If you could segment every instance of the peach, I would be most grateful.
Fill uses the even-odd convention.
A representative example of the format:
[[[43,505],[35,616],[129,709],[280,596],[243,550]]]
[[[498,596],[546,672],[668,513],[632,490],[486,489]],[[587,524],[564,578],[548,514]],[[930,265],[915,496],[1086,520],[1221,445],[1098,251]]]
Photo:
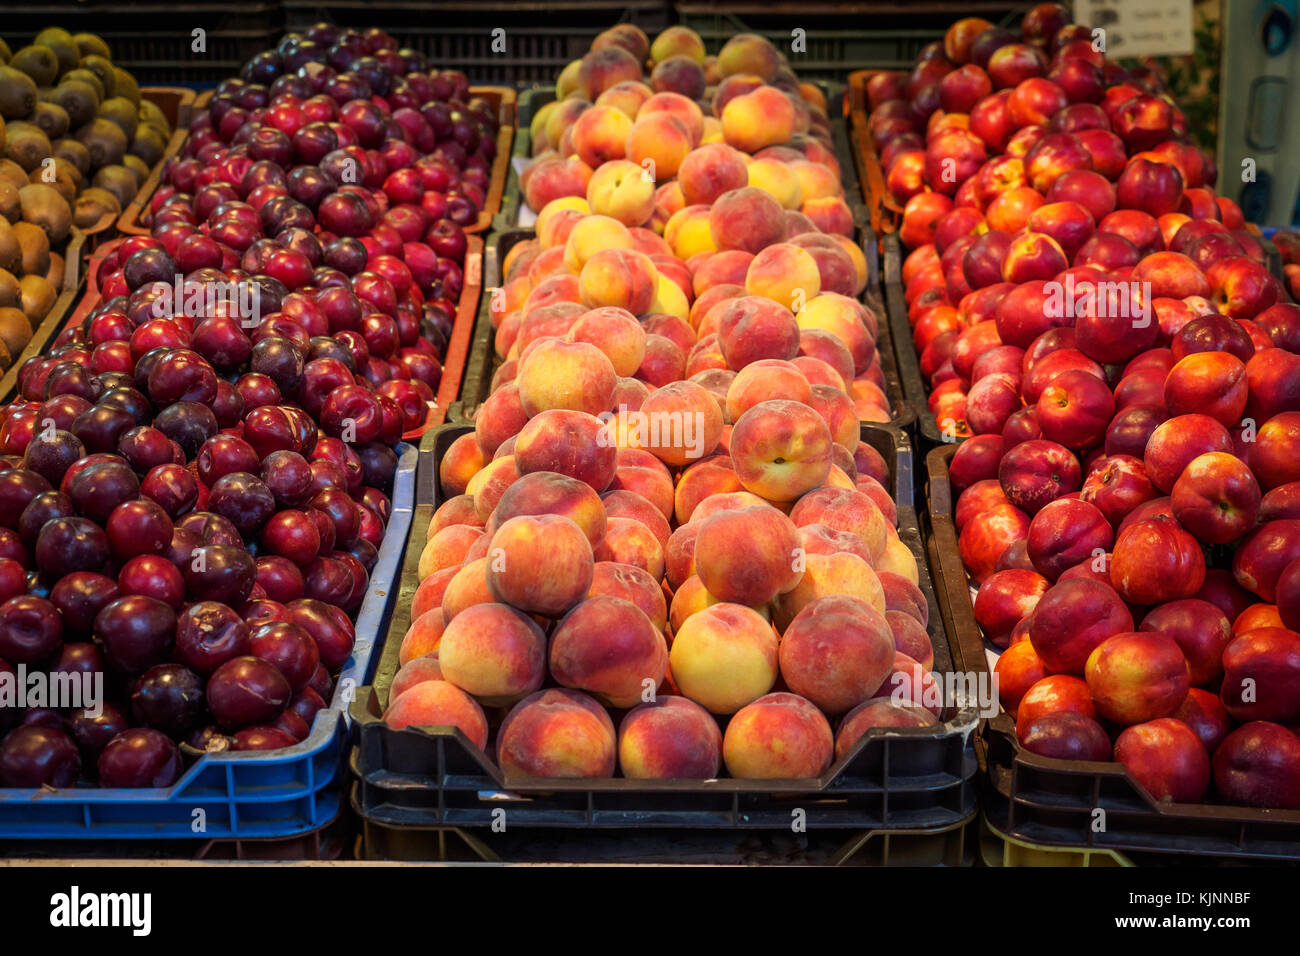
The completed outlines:
[[[908,614],[900,611],[885,611],[885,618],[889,625],[893,637],[895,650],[916,660],[927,670],[933,668],[934,660],[933,644],[924,627]]]
[[[559,409],[542,412],[527,421],[518,434],[514,448],[515,465],[521,475],[537,472],[556,472],[584,482],[596,491],[603,491],[612,482],[617,466],[617,451],[609,440],[604,423],[594,416],[583,412]]]
[[[692,574],[682,582],[673,595],[669,607],[669,623],[674,633],[678,632],[689,617],[709,607],[722,603],[718,598],[707,590],[697,575]],[[758,608],[759,613],[763,615],[763,609]]]
[[[632,519],[639,522],[652,532],[659,541],[662,547],[666,548],[671,532],[668,520],[657,506],[638,493],[627,490],[617,490],[606,493],[601,499],[607,519],[616,517]]]
[[[833,734],[826,717],[808,700],[792,693],[772,693],[757,699],[736,713],[728,723],[723,742],[723,757],[729,773],[737,779],[800,779],[817,777],[830,766],[834,750]]]
[[[654,90],[675,92],[694,100],[703,96],[707,85],[705,73],[702,65],[689,56],[677,55],[668,58],[656,64],[651,72],[651,85]]]
[[[447,681],[432,680],[419,683],[393,698],[383,716],[384,721],[391,729],[402,729],[409,726],[430,727],[453,727],[458,729],[481,750],[486,749],[488,730],[486,719],[479,704],[462,690]]]
[[[748,185],[762,190],[772,196],[785,209],[799,209],[804,200],[801,183],[794,171],[786,164],[771,158],[754,160],[748,167]]]
[[[626,714],[619,726],[618,741],[619,764],[624,777],[632,779],[710,779],[717,776],[721,762],[722,734],[715,719],[708,711],[683,696],[664,695],[635,707]]]
[[[771,244],[782,242],[786,237],[786,227],[783,211],[779,203],[763,190],[747,186],[724,193],[716,199],[709,212],[709,230],[717,249],[742,249],[756,254]]]
[[[590,46],[593,50],[612,45],[620,46],[630,51],[638,62],[644,62],[649,55],[650,41],[645,32],[633,24],[620,23],[600,33]]]
[[[771,501],[793,501],[824,482],[830,473],[832,440],[826,424],[812,408],[797,402],[778,400],[761,402],[749,409],[735,422],[729,444],[737,475],[745,489]]]
[[[420,582],[412,598],[411,613],[412,618],[417,620],[431,610],[442,607],[444,595],[451,581],[461,568],[447,568],[434,574]]]
[[[519,477],[513,456],[506,456],[496,458],[475,475],[466,492],[473,496],[478,515],[485,523],[503,494]]]
[[[586,100],[593,101],[603,92],[621,82],[641,80],[641,64],[632,53],[620,46],[609,46],[593,50],[582,57],[578,71],[577,90]]]
[[[669,658],[673,681],[682,694],[715,714],[732,714],[769,691],[778,677],[778,640],[770,624],[753,609],[738,604],[720,603],[705,608],[687,618],[676,632]]]
[[[868,268],[865,254],[860,246],[852,239],[843,235],[832,235],[831,237],[846,253],[852,261],[856,276],[856,282],[851,296],[855,297],[861,295],[865,288],[868,280]],[[829,284],[823,278],[823,288],[829,288]]]
[[[703,131],[703,113],[695,100],[679,93],[670,91],[660,91],[651,96],[642,106],[638,114],[638,120],[656,113],[668,113],[681,121],[690,135],[692,146],[699,144]]]
[[[762,360],[790,360],[797,356],[799,341],[799,329],[793,313],[784,305],[762,296],[748,295],[716,306],[719,343],[723,354],[730,368],[740,371],[752,363]]]
[[[689,205],[676,212],[669,218],[664,227],[663,236],[668,243],[674,255],[682,259],[688,259],[702,252],[711,252],[717,249],[711,229],[710,220],[710,207],[705,205]]]
[[[729,250],[710,253],[697,266],[692,274],[693,292],[697,299],[709,290],[719,286],[736,285],[743,285],[750,264],[754,258],[753,254],[743,250]]]
[[[609,359],[618,377],[632,376],[644,360],[646,335],[643,327],[629,311],[615,306],[594,309],[581,315],[569,329],[565,337],[568,342],[585,342],[595,346]]]
[[[635,374],[636,378],[655,388],[683,379],[686,366],[686,355],[678,345],[664,336],[649,334],[646,341],[646,354],[641,366]]]
[[[492,536],[506,522],[513,518],[528,515],[559,515],[569,519],[581,529],[593,548],[603,539],[606,528],[606,514],[603,502],[591,486],[575,478],[553,472],[539,471],[521,476],[501,497],[487,525],[487,533]]]
[[[872,559],[870,550],[860,536],[851,532],[842,531],[819,524],[799,526],[800,545],[805,553],[827,555],[842,553],[854,554],[870,564]],[[888,608],[889,591],[885,590]],[[882,589],[886,586],[882,578]],[[898,579],[897,575],[890,576]]]
[[[806,233],[790,237],[790,243],[807,251],[817,265],[821,290],[837,293],[851,297],[855,296],[858,283],[857,268],[852,258],[835,236],[818,233]]]
[[[473,433],[468,433],[457,438],[448,448],[439,465],[439,479],[443,494],[450,497],[463,494],[470,480],[488,461],[488,457],[479,446]]]
[[[824,233],[849,237],[853,236],[855,229],[853,212],[845,201],[838,197],[820,197],[822,198],[805,199],[799,211],[810,219],[819,230]]]
[[[642,114],[625,134],[624,153],[627,159],[641,167],[652,181],[662,182],[675,176],[684,160],[695,146],[690,129],[678,116],[666,111],[652,111]]]
[[[570,519],[561,515],[519,515],[504,521],[493,535],[489,548],[486,578],[488,588],[495,600],[525,611],[554,617],[564,613],[584,598],[591,586],[594,561],[591,544],[583,530]]]
[[[517,379],[520,403],[529,418],[549,409],[566,409],[595,415],[610,408],[617,375],[609,359],[596,346],[583,342],[570,343],[555,339],[538,342],[533,352],[521,362]]]
[[[662,579],[664,571],[664,553],[658,537],[640,521],[622,517],[608,517],[605,538],[594,552],[594,560],[607,561],[631,565],[642,569],[657,579]]]
[[[642,104],[652,95],[653,91],[645,84],[637,79],[618,83],[602,92],[595,101],[595,105],[613,107],[624,113],[630,120],[634,120]]]
[[[524,613],[502,604],[486,603],[468,607],[448,623],[438,649],[439,659],[446,680],[488,706],[508,706],[538,689],[546,675],[546,638],[539,626]]]
[[[576,606],[558,623],[551,638],[549,660],[552,677],[561,685],[590,693],[606,705],[627,709],[651,698],[664,677],[668,661],[668,649],[664,638],[651,621],[635,604],[614,596],[598,596],[589,598]]]
[[[867,324],[869,314],[862,304],[849,297],[825,291],[809,301],[796,315],[796,322],[800,331],[817,330],[827,332],[839,339],[848,350],[853,360],[855,372],[860,374],[870,368],[875,354],[875,335]]]
[[[616,765],[616,736],[612,721],[605,709],[588,695],[568,689],[552,688],[528,695],[508,713],[499,730],[497,740],[497,760],[506,778],[563,779],[609,778],[613,776]]]
[[[820,272],[816,261],[810,253],[798,246],[788,243],[775,243],[757,253],[749,266],[745,279],[745,286],[748,293],[773,300],[793,312],[801,309],[810,300],[820,293]]]
[[[808,214],[803,205],[815,200],[842,198],[843,190],[838,177],[825,165],[804,159],[790,162],[789,168],[799,182],[802,200],[799,209]]]
[[[589,259],[599,251],[609,249],[632,249],[634,244],[630,230],[620,222],[607,216],[585,215],[571,230],[564,244],[564,267],[572,274],[579,275]]]
[[[436,654],[445,625],[441,607],[434,607],[414,619],[403,638],[399,650],[399,666],[404,666],[412,660],[431,654]]]
[[[690,303],[678,282],[673,280],[668,273],[657,271],[655,295],[646,312],[656,315],[669,315],[679,319],[686,323],[689,317]],[[684,350],[682,357],[684,364],[685,356]],[[679,344],[677,349],[682,350]]]
[[[444,681],[436,650],[425,656],[415,658],[400,666],[389,689],[389,698],[390,702],[416,685],[429,681]]]
[[[923,707],[910,703],[895,704],[886,699],[873,699],[864,702],[845,715],[840,724],[835,736],[835,760],[841,760],[852,752],[857,742],[872,728],[903,728],[935,726],[938,722],[937,718]]]
[[[697,33],[687,27],[675,25],[667,28],[658,35],[650,46],[650,60],[656,64],[673,56],[686,56],[703,65],[706,57],[705,45]]]
[[[698,524],[711,515],[730,510],[741,510],[752,507],[771,506],[771,503],[762,498],[747,491],[717,493],[712,495],[700,502],[692,513],[692,524]]]
[[[620,110],[612,106],[593,105],[579,116],[572,126],[572,134],[575,151],[581,160],[594,169],[607,161],[624,159],[626,152],[626,146],[632,127],[632,120]]]
[[[642,403],[637,420],[640,432],[638,446],[644,448],[669,465],[682,466],[698,460],[715,449],[721,436],[723,424],[722,414],[710,393],[699,384],[687,381],[676,381],[658,388]]]
[[[610,484],[609,491],[623,489],[633,491],[655,504],[663,513],[666,518],[671,518],[673,510],[673,482],[666,466],[652,454],[644,450],[626,448],[617,450],[618,466],[614,481]]]
[[[765,38],[753,33],[742,33],[731,37],[718,52],[718,69],[723,78],[735,74],[750,74],[758,77],[765,83],[771,83],[776,77],[781,65],[780,55],[773,44]]]
[[[796,526],[821,525],[835,530],[856,534],[867,546],[873,564],[884,554],[887,542],[887,523],[880,510],[868,495],[856,490],[822,487],[810,491],[798,500],[790,514],[790,518]]]
[[[836,594],[814,600],[805,606],[784,631],[779,650],[780,672],[790,690],[811,701],[827,714],[845,713],[873,696],[893,670],[895,646],[892,630],[883,614],[852,595]]]
[[[679,478],[674,494],[674,514],[679,524],[685,524],[692,520],[692,514],[700,503],[715,494],[738,492],[743,490],[729,457],[719,456],[703,460],[687,468]]]
[[[609,248],[596,251],[582,267],[578,282],[578,289],[582,304],[589,309],[612,307],[621,308],[634,315],[640,315],[651,311],[658,291],[658,273],[648,256],[631,249],[621,248]]]
[[[475,413],[475,431],[473,436],[484,461],[472,470],[461,469],[466,478],[463,490],[467,491],[477,475],[484,469],[499,446],[518,431],[527,421],[529,416],[524,410],[520,399],[518,386],[512,383],[500,388],[487,398]],[[448,457],[452,457],[449,449]]]
[[[427,537],[431,536],[443,528],[455,524],[469,524],[479,527],[484,526],[484,521],[477,515],[472,496],[462,493],[446,500],[436,509],[431,520]]]
[[[885,608],[883,589],[871,565],[856,555],[848,553],[840,553],[832,555],[808,554],[804,556],[804,574],[795,588],[777,598],[775,606],[777,625],[787,625],[806,607],[818,599],[830,595],[847,595],[861,599],[883,615]]]
[[[644,569],[624,564],[602,561],[594,564],[593,579],[587,598],[602,596],[619,598],[634,604],[651,620],[657,630],[662,632],[667,624],[668,616],[667,602],[661,584]]]
[[[687,579],[695,576],[694,550],[699,531],[699,523],[687,523],[680,526],[672,532],[665,550],[665,563],[666,583],[670,588],[679,589]]]
[[[556,157],[537,162],[531,170],[525,190],[525,199],[531,209],[540,210],[553,200],[564,197],[588,197],[589,184],[593,176],[593,170],[577,156],[564,159]]]
[[[748,186],[748,170],[744,153],[720,142],[697,147],[682,162],[678,171],[678,181],[687,205],[710,205],[725,193]]]
[[[456,525],[441,530],[427,541],[419,557],[417,574],[421,580],[439,571],[449,567],[459,567],[471,545],[484,533],[482,529],[466,525]]]
[[[625,159],[606,162],[592,174],[586,188],[586,198],[594,214],[610,216],[628,226],[641,226],[650,220],[654,210],[655,187],[654,180],[636,163]]]
[[[810,404],[824,420],[830,430],[833,441],[847,451],[856,447],[860,432],[858,402],[849,398],[842,388],[824,384],[814,384],[812,388],[813,396]],[[847,483],[852,487],[852,480]]]
[[[696,572],[707,589],[721,600],[754,606],[763,604],[795,587],[801,579],[799,538],[795,525],[776,508],[764,505],[740,510],[722,511],[704,518],[696,539],[695,554]]]
[[[937,718],[942,714],[942,693],[934,674],[908,655],[896,651],[892,671],[876,694],[876,698],[889,700],[897,705],[905,706],[909,704],[923,707]]]

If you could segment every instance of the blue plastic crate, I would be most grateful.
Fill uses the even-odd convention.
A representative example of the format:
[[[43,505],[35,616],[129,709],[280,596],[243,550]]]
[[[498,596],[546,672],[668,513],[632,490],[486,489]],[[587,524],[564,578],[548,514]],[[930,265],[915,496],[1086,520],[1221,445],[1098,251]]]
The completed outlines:
[[[393,510],[355,627],[356,637],[351,656],[340,674],[328,708],[318,713],[307,740],[279,751],[209,754],[199,758],[173,787],[154,789],[70,788],[65,790],[0,788],[0,839],[202,839],[291,837],[319,828],[340,812],[342,767],[351,721],[348,708],[357,688],[369,682],[378,656],[375,652],[386,628],[412,519],[418,450],[412,444],[399,445],[399,463],[392,495]]]

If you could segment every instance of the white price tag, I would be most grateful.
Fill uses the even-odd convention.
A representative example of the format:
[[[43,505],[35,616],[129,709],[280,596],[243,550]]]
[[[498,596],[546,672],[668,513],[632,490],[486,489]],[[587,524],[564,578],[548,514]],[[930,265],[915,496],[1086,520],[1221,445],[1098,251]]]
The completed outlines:
[[[1132,57],[1190,55],[1194,49],[1192,0],[1075,0],[1074,9],[1075,22],[1104,32],[1104,52],[1109,59]]]

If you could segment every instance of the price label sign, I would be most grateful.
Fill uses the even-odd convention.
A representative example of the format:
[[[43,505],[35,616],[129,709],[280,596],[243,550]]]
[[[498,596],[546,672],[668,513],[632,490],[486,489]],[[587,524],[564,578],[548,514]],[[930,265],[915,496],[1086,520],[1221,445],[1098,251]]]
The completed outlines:
[[[1190,55],[1194,49],[1192,0],[1075,0],[1074,9],[1075,22],[1100,31],[1105,53],[1111,59],[1133,57]]]

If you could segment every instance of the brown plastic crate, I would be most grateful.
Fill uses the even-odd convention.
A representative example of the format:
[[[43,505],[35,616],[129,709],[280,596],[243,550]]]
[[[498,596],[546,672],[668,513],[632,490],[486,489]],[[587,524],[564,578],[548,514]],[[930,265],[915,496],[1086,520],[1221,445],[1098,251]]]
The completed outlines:
[[[500,124],[497,141],[497,151],[493,161],[485,204],[475,223],[464,230],[470,234],[482,233],[488,230],[501,207],[506,181],[510,166],[512,145],[516,127],[517,95],[513,88],[505,86],[477,86],[469,88],[471,96],[479,96],[495,103]]]
[[[1004,712],[980,726],[979,740],[985,775],[981,798],[990,823],[1007,836],[1042,846],[1239,858],[1257,860],[1300,860],[1300,810],[1276,810],[1214,804],[1157,803],[1119,762],[1072,761],[1038,756],[1019,747],[1012,718]],[[947,470],[955,449],[954,445],[931,449],[926,459],[929,537],[929,551],[944,624],[967,672],[989,672],[983,639],[975,619],[967,576],[959,555],[956,529],[952,519],[954,500]],[[1097,810],[1104,811],[1105,830],[1094,831]]]

